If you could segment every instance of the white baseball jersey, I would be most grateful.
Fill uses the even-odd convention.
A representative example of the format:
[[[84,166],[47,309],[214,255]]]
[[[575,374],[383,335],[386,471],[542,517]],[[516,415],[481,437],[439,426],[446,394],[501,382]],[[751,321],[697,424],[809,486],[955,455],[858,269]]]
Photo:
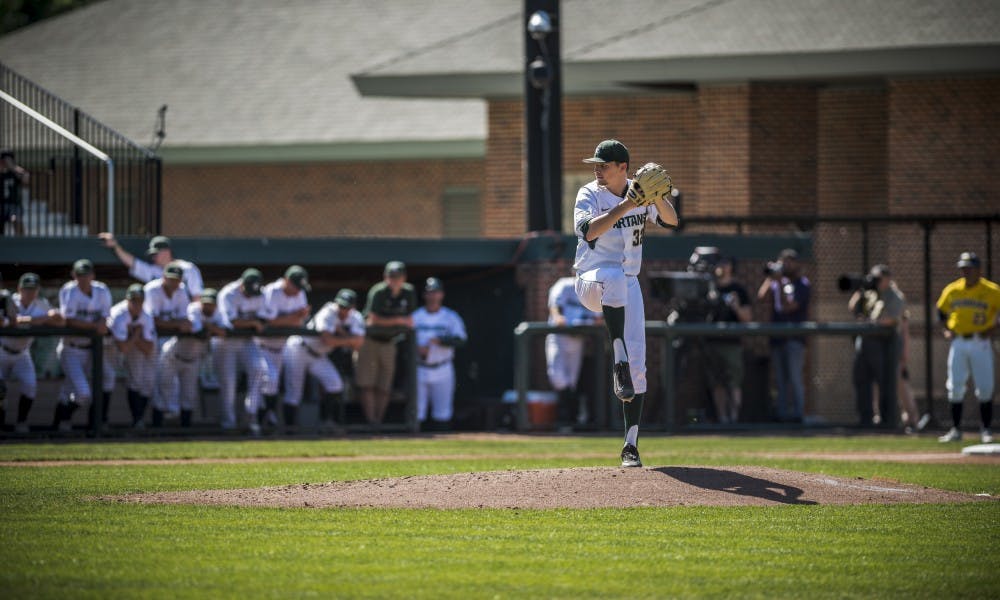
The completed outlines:
[[[144,285],[145,298],[143,306],[144,311],[149,313],[154,319],[169,320],[181,320],[187,318],[187,308],[191,301],[190,295],[186,287],[182,282],[172,295],[168,296],[164,288],[162,279],[156,279]]]
[[[182,281],[193,296],[200,296],[204,288],[202,276],[197,266],[190,262],[185,260],[175,259],[173,262],[180,264],[183,271]],[[150,263],[141,260],[136,257],[129,271],[131,276],[145,283],[161,278],[163,274],[163,267]]]
[[[445,337],[456,337],[467,339],[466,329],[463,320],[455,311],[443,306],[438,310],[430,313],[425,307],[418,308],[412,315],[417,337],[417,346],[427,346],[430,339]],[[429,365],[435,365],[452,361],[454,356],[454,348],[437,344],[429,345],[429,351],[426,357],[421,360],[422,364]]]
[[[356,309],[350,309],[347,318],[342,320],[339,315],[338,305],[330,301],[319,310],[305,326],[309,329],[321,332],[335,333],[339,330],[349,336],[364,336],[366,327],[363,315]],[[318,353],[326,354],[328,350],[322,343],[318,337],[304,336],[303,340],[305,344]]]
[[[106,322],[111,336],[116,340],[123,342],[128,339],[130,329],[137,327],[141,329],[142,338],[149,341],[156,341],[156,331],[152,316],[144,308],[137,317],[133,317],[128,309],[128,300],[123,300],[112,307]]]
[[[595,180],[580,188],[576,200],[574,212],[574,226],[579,239],[574,267],[579,272],[604,267],[615,267],[622,268],[626,276],[637,276],[641,266],[644,231],[647,221],[657,222],[659,218],[655,205],[633,208],[599,238],[591,242],[586,241],[583,229],[591,220],[609,211],[621,202],[622,198],[609,191],[604,186],[599,186]]]
[[[220,291],[217,297],[217,313],[221,314],[227,322],[227,326],[237,319],[258,319],[263,317],[264,311],[264,295],[249,297],[243,294],[241,290],[242,280],[236,280],[224,286]]]
[[[109,315],[112,304],[112,297],[109,289],[104,283],[97,281],[92,281],[90,294],[85,294],[74,279],[63,285],[59,293],[60,312],[65,319],[74,319],[94,323],[106,320]],[[73,336],[64,338],[64,341],[72,345],[86,346],[90,344],[90,338]]]
[[[290,296],[284,292],[284,279],[279,279],[267,285],[262,289],[264,301],[262,312],[262,317],[268,320],[293,313],[309,305],[304,291],[300,290],[295,294]],[[280,349],[286,344],[287,338],[277,337],[263,337],[257,340],[261,346],[269,348]]]
[[[12,298],[17,310],[17,316],[27,316],[32,318],[43,317],[47,316],[50,306],[47,300],[43,297],[39,295],[27,306],[22,305],[21,294],[15,293]],[[34,339],[31,337],[9,337],[7,338],[0,338],[0,343],[6,349],[18,352],[24,351],[30,347]]]

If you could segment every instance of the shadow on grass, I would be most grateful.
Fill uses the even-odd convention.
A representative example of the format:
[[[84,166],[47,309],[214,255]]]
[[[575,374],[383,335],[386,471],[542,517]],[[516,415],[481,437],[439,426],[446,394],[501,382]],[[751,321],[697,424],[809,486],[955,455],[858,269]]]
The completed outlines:
[[[800,499],[804,491],[799,488],[721,469],[685,467],[664,467],[653,469],[681,482],[697,487],[759,498],[779,503],[792,504],[814,505],[818,502]]]

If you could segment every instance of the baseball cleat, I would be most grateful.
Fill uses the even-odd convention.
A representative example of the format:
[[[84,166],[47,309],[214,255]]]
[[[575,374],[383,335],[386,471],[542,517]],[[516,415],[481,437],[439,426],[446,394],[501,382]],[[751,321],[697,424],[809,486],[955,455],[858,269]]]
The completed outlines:
[[[946,434],[939,437],[938,441],[942,443],[946,443],[950,442],[961,441],[962,437],[961,431],[957,427],[952,427]]]
[[[622,361],[615,364],[613,368],[613,376],[614,392],[617,397],[624,402],[630,402],[635,395],[630,373],[629,362]]]
[[[642,467],[642,465],[636,445],[626,444],[622,450],[621,455],[621,467]]]
[[[989,444],[993,443],[993,437],[991,431],[985,428],[981,430],[981,443],[985,444]]]

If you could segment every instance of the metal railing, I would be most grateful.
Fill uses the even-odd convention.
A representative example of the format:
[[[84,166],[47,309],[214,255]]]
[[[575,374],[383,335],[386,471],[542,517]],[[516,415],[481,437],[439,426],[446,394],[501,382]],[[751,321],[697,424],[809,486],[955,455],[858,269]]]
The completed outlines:
[[[23,235],[39,237],[80,237],[107,230],[121,234],[148,235],[159,233],[161,228],[162,161],[154,152],[136,143],[67,102],[0,63],[0,144],[13,151],[16,163],[27,170],[31,177],[22,203]]]
[[[663,321],[646,321],[647,353],[653,339],[659,343],[659,363],[657,367],[663,382],[661,391],[663,406],[660,425],[667,431],[676,431],[675,409],[677,404],[676,341],[687,338],[747,337],[752,336],[780,337],[815,336],[821,335],[848,336],[862,335],[889,338],[898,335],[893,327],[862,323],[679,323],[671,325]],[[606,357],[605,368],[594,368],[595,391],[606,391],[609,398],[608,375],[611,365],[606,330],[601,326],[556,327],[544,322],[522,322],[515,329],[514,383],[517,401],[516,424],[518,431],[529,430],[527,398],[532,366],[530,343],[535,337],[553,333],[597,336],[604,352],[598,354]],[[896,380],[895,376],[886,378],[887,409],[890,415],[897,415]],[[598,402],[596,406],[605,408],[596,412],[597,426],[602,429],[609,427],[611,402]],[[886,357],[886,364],[896,368],[895,344],[888,344],[891,355]]]
[[[0,328],[0,338],[9,337],[44,337],[69,336],[90,339],[91,371],[90,386],[95,392],[103,389],[105,352],[104,341],[111,338],[94,333],[67,327],[10,327]],[[415,434],[421,430],[416,408],[418,356],[415,331],[409,329],[369,327],[366,331],[375,332],[381,330],[403,336],[399,344],[407,346],[406,359],[406,399],[404,429]],[[264,328],[261,332],[249,329],[236,329],[226,330],[226,338],[310,336],[317,336],[320,332],[312,329],[283,327]],[[95,437],[106,435],[100,426],[104,419],[102,402],[92,401],[94,409],[93,419],[88,428],[88,434]],[[209,339],[204,333],[181,333],[168,335],[163,337],[200,337]]]

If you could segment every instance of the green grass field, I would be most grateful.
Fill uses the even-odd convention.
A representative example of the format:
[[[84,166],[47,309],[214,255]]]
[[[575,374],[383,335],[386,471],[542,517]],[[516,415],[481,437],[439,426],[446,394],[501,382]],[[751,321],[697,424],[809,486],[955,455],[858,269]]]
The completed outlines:
[[[847,597],[994,598],[1000,585],[1000,501],[949,505],[782,506],[725,508],[690,507],[584,510],[482,510],[296,509],[137,505],[94,501],[93,496],[131,492],[248,487],[409,475],[507,469],[616,465],[618,437],[513,437],[484,439],[414,438],[319,441],[262,441],[15,444],[0,445],[0,461],[279,457],[289,461],[160,465],[136,464],[0,467],[0,588],[5,598],[234,597],[467,597],[482,598]],[[960,465],[838,461],[792,457],[766,458],[761,453],[830,452],[940,452],[936,439],[886,436],[735,437],[646,435],[641,443],[646,465],[758,465],[852,477],[877,478],[1000,497],[1000,467],[996,463]],[[297,457],[361,456],[366,460],[335,462],[294,462]]]

